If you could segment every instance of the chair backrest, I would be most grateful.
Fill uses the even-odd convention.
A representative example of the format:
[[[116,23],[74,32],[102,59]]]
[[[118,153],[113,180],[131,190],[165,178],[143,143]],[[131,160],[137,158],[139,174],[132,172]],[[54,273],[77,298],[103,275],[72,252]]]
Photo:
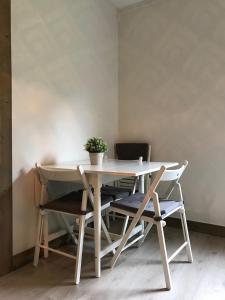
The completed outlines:
[[[51,168],[36,164],[36,168],[38,177],[41,184],[41,195],[39,203],[39,205],[42,204],[46,203],[48,198],[47,187],[49,181],[69,182],[82,183],[83,188],[84,196],[87,195],[93,205],[93,196],[89,183],[83,170],[82,166],[78,166],[76,169],[72,170]],[[83,199],[82,203],[86,201],[87,200]]]
[[[137,160],[140,158],[138,157],[143,157],[143,161],[150,161],[151,147],[152,146],[147,143],[116,143],[115,146],[115,155],[117,159],[122,160]]]
[[[79,172],[75,168],[75,170],[66,170],[59,169],[57,170],[56,168],[52,169],[51,168],[35,164],[36,168],[41,184],[47,184],[48,181],[59,181],[63,182],[68,181],[78,182],[81,181],[81,177]]]
[[[179,180],[182,175],[188,164],[188,161],[184,161],[184,162],[179,168],[175,169],[171,169],[171,170],[169,169],[165,170],[165,171],[161,179],[161,181],[179,181]]]
[[[160,182],[170,182],[170,183],[165,192],[163,198],[165,199],[169,199],[172,194],[174,193],[176,187],[177,189],[178,187],[178,197],[177,201],[183,201],[183,197],[180,183],[179,181],[186,168],[188,165],[188,161],[184,161],[184,163],[179,167],[175,169],[169,170],[171,169],[166,169],[162,176],[160,180]]]

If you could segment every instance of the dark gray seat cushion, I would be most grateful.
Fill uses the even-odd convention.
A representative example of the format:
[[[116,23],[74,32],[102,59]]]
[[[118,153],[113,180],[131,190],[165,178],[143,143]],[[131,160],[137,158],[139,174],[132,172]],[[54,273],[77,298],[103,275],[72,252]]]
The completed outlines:
[[[136,213],[142,202],[144,198],[145,194],[139,193],[137,193],[130,196],[115,202],[112,202],[111,205],[113,207],[128,211],[129,212]],[[161,215],[162,219],[166,217],[166,215],[175,209],[181,207],[182,203],[177,201],[171,200],[162,200],[161,198],[160,203]],[[149,202],[145,209],[143,213],[143,216],[154,218],[155,214],[154,208],[152,202]]]
[[[104,196],[109,196],[113,198],[113,200],[124,198],[130,195],[132,191],[129,189],[117,187],[109,186],[103,186],[101,190],[101,195]]]
[[[92,206],[89,200],[87,202],[87,208],[85,211],[81,210],[82,196],[83,191],[75,191],[68,194],[57,199],[47,203],[47,204],[41,206],[40,205],[41,209],[46,209],[73,214],[76,215],[84,215],[93,210]],[[102,196],[101,199],[101,205],[104,205],[113,201],[112,197],[108,196]]]

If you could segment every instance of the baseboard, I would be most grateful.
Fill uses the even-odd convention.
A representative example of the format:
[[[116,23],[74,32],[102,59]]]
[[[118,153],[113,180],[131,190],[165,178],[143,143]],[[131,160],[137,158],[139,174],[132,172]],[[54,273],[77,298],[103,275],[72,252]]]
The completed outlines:
[[[193,221],[187,220],[188,228],[191,231],[207,234],[208,234],[216,236],[225,237],[225,227],[223,226],[216,225],[204,223]],[[176,227],[181,225],[181,223],[180,219],[169,217],[166,221],[167,225],[172,227]]]
[[[15,270],[25,265],[25,264],[29,263],[33,260],[34,252],[34,247],[20,253],[13,256],[13,267],[12,265],[13,270]]]
[[[34,253],[34,247],[31,248],[26,250],[13,256],[12,265],[12,270],[15,270],[33,261]],[[56,248],[60,247],[61,245],[65,244],[66,240],[68,239],[68,235],[67,234],[60,237],[49,243],[51,247]],[[41,249],[40,256],[43,256],[43,249]]]

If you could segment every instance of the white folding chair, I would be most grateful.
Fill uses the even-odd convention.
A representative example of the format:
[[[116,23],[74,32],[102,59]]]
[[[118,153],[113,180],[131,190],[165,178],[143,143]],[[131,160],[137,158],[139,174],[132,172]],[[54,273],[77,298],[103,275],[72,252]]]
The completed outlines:
[[[137,193],[121,200],[111,203],[112,210],[124,215],[134,217],[113,257],[110,265],[113,267],[122,251],[127,248],[127,244],[131,232],[140,219],[149,222],[145,229],[142,240],[143,242],[154,223],[156,226],[159,240],[160,250],[163,266],[166,285],[167,289],[171,289],[171,277],[169,269],[169,264],[182,249],[186,248],[187,257],[189,262],[193,262],[193,260],[185,212],[183,198],[181,187],[179,180],[187,166],[189,162],[185,161],[183,165],[179,168],[174,170],[168,170],[163,166],[157,173],[146,194]],[[164,226],[166,225],[165,218],[178,211],[180,213],[184,239],[184,243],[168,258],[164,234]],[[165,198],[160,199],[156,190],[161,181],[171,182],[167,190]],[[175,194],[176,191],[179,196],[175,200],[171,197]]]
[[[75,171],[61,171],[51,170],[42,166],[36,166],[36,167],[41,185],[41,191],[40,204],[37,234],[33,265],[38,266],[40,252],[40,248],[44,249],[44,257],[48,258],[48,250],[68,257],[76,261],[75,268],[75,284],[80,283],[80,275],[82,258],[85,222],[93,217],[93,194],[82,167],[80,165]],[[75,191],[58,198],[52,201],[48,201],[48,181],[68,181],[66,180],[77,182],[82,182],[84,188],[83,191]],[[51,248],[48,243],[67,232],[70,234],[77,245],[76,255],[72,255],[60,250]],[[48,215],[53,213],[62,217],[66,229],[55,233],[49,234],[48,225]],[[75,217],[74,223],[77,223],[79,228],[78,239],[74,234],[73,227],[68,222],[66,217],[67,215]],[[102,210],[106,209],[112,199],[109,197],[102,197],[101,202]],[[102,229],[109,244],[113,242],[112,241],[102,218]]]
[[[141,158],[142,158],[143,161],[150,162],[151,152],[151,145],[147,143],[139,142],[135,142],[131,143],[116,143],[115,146],[115,154],[118,160],[137,160]],[[128,188],[133,191],[134,185],[136,188],[138,178],[132,177],[127,177],[129,178],[124,178],[117,181],[118,188],[119,187],[124,188]],[[147,175],[145,179],[148,179]]]
[[[119,160],[138,160],[150,162],[151,150],[151,145],[147,143],[141,142],[135,142],[131,143],[115,143],[115,157]],[[114,201],[116,201],[126,197],[129,195],[133,194],[137,191],[139,179],[138,177],[126,177],[128,178],[123,178],[114,182],[114,186],[102,186],[102,195],[109,195],[113,197]],[[127,216],[124,221],[121,233],[123,235],[126,230],[129,220],[129,216]],[[106,222],[108,229],[110,226],[110,209],[108,209],[106,213]],[[145,176],[145,185],[147,186],[149,183],[149,176]],[[113,213],[112,216],[115,221],[115,213]],[[143,225],[144,227],[144,222]]]

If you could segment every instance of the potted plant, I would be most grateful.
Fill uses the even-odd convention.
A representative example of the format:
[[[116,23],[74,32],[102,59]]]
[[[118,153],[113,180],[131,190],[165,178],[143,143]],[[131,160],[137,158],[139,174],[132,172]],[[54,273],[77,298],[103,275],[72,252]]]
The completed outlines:
[[[89,139],[88,139],[86,144],[85,145],[85,150],[89,152],[90,160],[92,165],[101,165],[103,160],[104,154],[107,150],[107,145],[102,138],[98,137],[93,137]]]

